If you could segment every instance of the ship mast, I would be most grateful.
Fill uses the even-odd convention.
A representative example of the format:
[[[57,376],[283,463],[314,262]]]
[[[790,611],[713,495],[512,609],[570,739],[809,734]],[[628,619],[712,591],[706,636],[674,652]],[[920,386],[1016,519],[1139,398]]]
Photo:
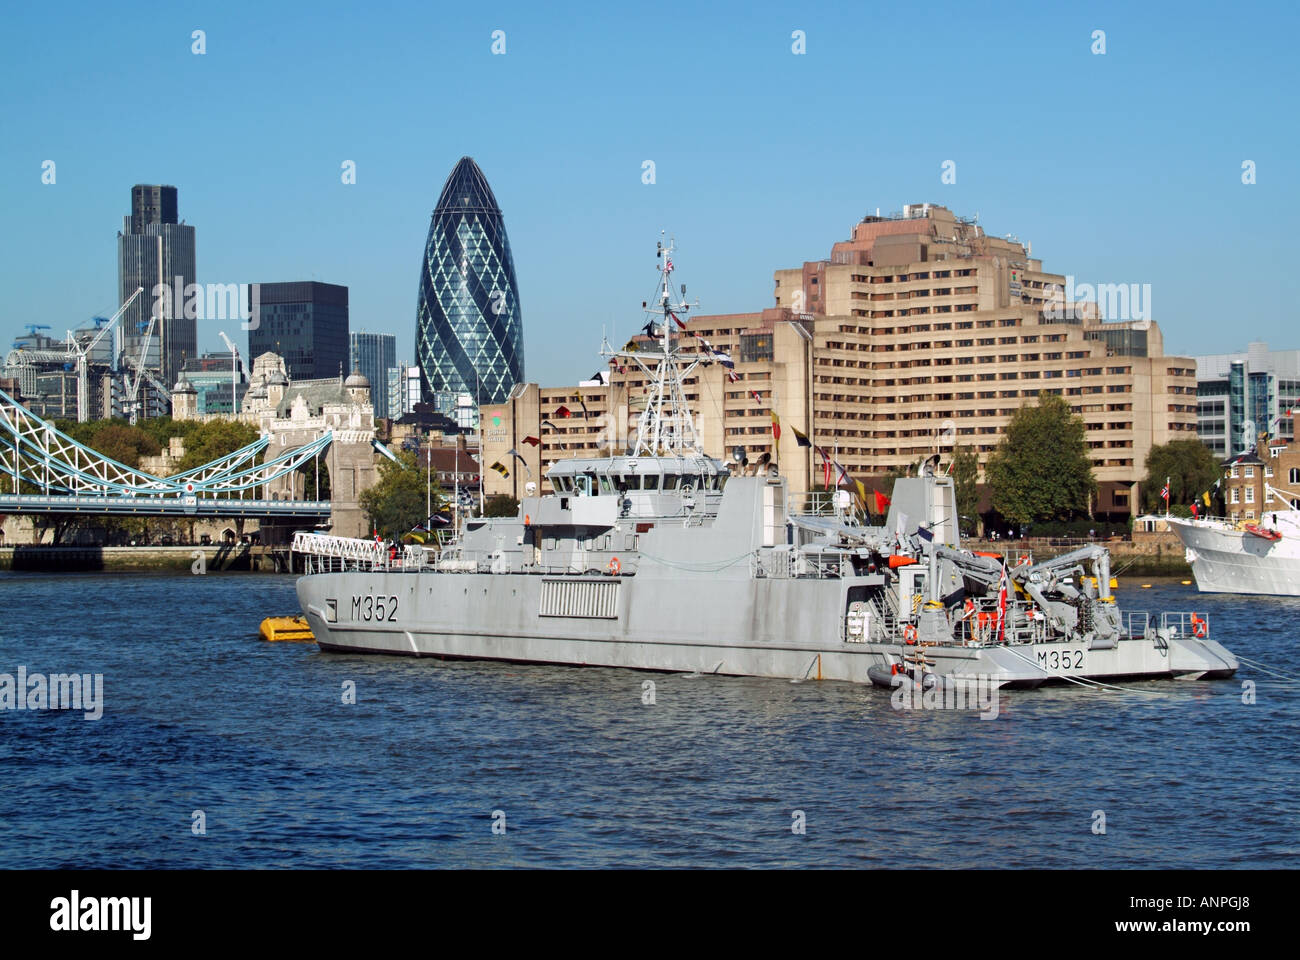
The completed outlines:
[[[656,289],[656,300],[645,305],[648,319],[643,328],[645,335],[659,339],[660,351],[657,355],[628,350],[612,350],[607,342],[602,345],[601,356],[623,359],[635,363],[649,378],[646,406],[640,417],[635,445],[630,452],[632,456],[703,456],[704,451],[691,411],[686,401],[683,381],[700,362],[698,358],[692,360],[684,369],[680,366],[681,358],[674,336],[674,325],[684,330],[684,322],[677,314],[687,314],[691,305],[686,302],[684,284],[681,301],[675,302],[671,286],[672,256],[676,241],[670,240],[666,248],[660,240],[658,250],[660,279]],[[653,369],[647,361],[654,361]]]

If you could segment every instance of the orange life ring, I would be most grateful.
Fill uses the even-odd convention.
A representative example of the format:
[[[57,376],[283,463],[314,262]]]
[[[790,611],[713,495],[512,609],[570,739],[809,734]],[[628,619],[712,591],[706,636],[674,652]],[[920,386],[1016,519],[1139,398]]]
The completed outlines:
[[[621,571],[621,566],[619,558],[615,557],[610,560],[608,567],[610,574],[614,576],[620,575]]]
[[[910,645],[915,645],[918,633],[915,624],[908,624],[904,626],[903,635],[905,642]]]
[[[1205,619],[1199,617],[1193,613],[1191,619],[1193,635],[1199,638],[1208,638],[1208,625]]]

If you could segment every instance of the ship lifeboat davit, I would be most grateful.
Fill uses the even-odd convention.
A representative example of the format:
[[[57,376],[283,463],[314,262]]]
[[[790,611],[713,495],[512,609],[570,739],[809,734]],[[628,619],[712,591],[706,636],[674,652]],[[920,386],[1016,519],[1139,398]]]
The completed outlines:
[[[270,642],[310,642],[315,639],[305,618],[301,616],[282,616],[280,617],[269,617],[263,620],[260,627],[260,639]]]

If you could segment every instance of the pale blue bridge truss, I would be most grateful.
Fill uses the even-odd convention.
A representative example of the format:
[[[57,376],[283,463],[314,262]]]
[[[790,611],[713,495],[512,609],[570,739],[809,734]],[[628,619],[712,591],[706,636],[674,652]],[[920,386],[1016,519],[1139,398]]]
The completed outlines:
[[[268,494],[272,483],[320,457],[333,440],[330,431],[309,443],[263,461],[271,439],[268,435],[216,461],[164,478],[124,465],[82,444],[35,415],[0,390],[0,514],[90,514],[127,516],[240,517],[276,521],[320,521],[330,518],[330,501],[280,499]]]

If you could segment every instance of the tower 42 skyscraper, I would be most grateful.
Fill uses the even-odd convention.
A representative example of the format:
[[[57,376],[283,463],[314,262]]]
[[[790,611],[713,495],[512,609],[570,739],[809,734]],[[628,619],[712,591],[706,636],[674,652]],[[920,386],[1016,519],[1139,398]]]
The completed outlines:
[[[422,262],[417,312],[416,353],[425,398],[436,401],[463,393],[475,394],[478,404],[503,402],[515,384],[524,378],[522,326],[515,271],[501,211],[483,173],[472,158],[463,156],[448,177],[434,211]]]

